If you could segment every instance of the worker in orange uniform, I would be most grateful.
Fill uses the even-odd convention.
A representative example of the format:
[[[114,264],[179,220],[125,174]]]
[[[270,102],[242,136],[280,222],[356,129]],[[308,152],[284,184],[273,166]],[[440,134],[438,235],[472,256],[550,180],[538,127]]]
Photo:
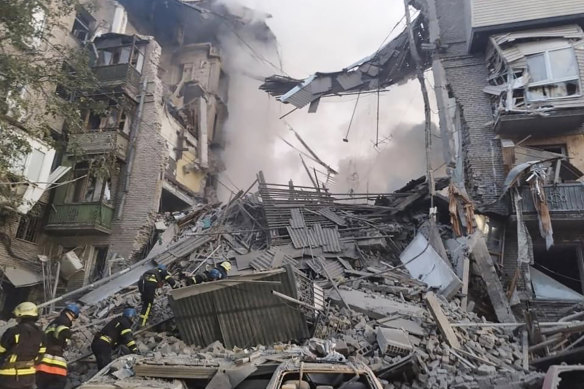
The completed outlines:
[[[45,342],[47,350],[36,367],[36,383],[38,389],[61,389],[65,388],[67,381],[67,363],[64,357],[65,350],[72,336],[71,328],[75,320],[79,317],[80,309],[77,304],[68,304],[61,312],[59,316],[49,323],[45,330]]]
[[[23,302],[15,307],[13,313],[17,320],[18,324],[6,330],[0,339],[0,388],[13,389],[32,389],[35,385],[35,378],[36,372],[35,365],[46,351],[43,341],[43,332],[35,323],[39,317],[38,308],[33,302]]]

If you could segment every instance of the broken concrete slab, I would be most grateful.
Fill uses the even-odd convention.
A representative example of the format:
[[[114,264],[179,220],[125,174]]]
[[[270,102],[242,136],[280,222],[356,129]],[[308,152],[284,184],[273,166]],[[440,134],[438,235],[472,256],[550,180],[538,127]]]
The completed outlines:
[[[393,319],[388,320],[382,319],[377,321],[380,326],[398,329],[402,329],[406,331],[411,334],[421,336],[426,336],[427,332],[421,325],[414,321],[401,318]]]
[[[378,327],[376,333],[376,339],[379,345],[380,351],[383,354],[394,356],[405,356],[409,354],[413,351],[413,348],[409,341],[407,333],[403,330],[399,329]]]
[[[377,295],[368,294],[357,290],[353,290],[339,289],[341,296],[332,291],[329,297],[333,302],[340,303],[344,300],[353,310],[364,313],[373,318],[379,319],[395,313],[400,313],[406,315],[421,317],[425,313],[424,309],[417,306],[393,300],[386,298],[382,298]]]

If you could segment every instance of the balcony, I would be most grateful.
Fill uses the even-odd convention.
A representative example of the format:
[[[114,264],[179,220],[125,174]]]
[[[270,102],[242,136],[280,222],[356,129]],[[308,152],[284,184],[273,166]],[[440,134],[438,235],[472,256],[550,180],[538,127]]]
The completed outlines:
[[[128,63],[123,64],[119,64],[102,66],[97,66],[93,68],[97,78],[103,87],[113,87],[130,86],[136,94],[139,89],[141,75],[135,67]]]
[[[496,133],[507,136],[525,136],[530,135],[539,136],[543,135],[547,136],[558,135],[568,135],[582,133],[581,127],[584,123],[584,109],[580,108],[574,108],[570,109],[560,109],[540,115],[533,113],[522,113],[502,114],[497,117],[494,128]]]
[[[110,234],[114,211],[115,208],[100,202],[98,203],[54,204],[52,207],[47,225],[45,227],[45,231],[53,233],[69,233],[92,234],[96,233],[105,234]]]
[[[120,160],[125,161],[129,142],[127,137],[114,129],[104,129],[106,130],[92,131],[81,134],[72,135],[68,144],[67,152],[74,155],[77,149],[85,155],[91,155],[115,152],[116,155]]]
[[[584,183],[569,183],[553,185],[545,185],[544,187],[552,220],[569,220],[582,219],[584,216]],[[521,187],[522,209],[525,217],[529,219],[536,215],[536,211],[531,193],[529,187],[525,186]]]
[[[467,7],[467,31],[469,32],[468,45],[470,52],[481,51],[486,44],[490,35],[498,33],[524,29],[549,27],[562,24],[577,23],[584,20],[584,3],[580,0],[567,0],[559,2],[546,0],[469,0]]]

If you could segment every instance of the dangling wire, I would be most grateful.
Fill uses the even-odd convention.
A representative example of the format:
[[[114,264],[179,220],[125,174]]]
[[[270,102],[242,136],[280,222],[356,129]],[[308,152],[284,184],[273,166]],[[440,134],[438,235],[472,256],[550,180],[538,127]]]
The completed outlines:
[[[375,146],[377,149],[379,142],[379,125],[380,105],[380,80],[378,80],[377,99],[377,108],[376,127],[376,139]]]
[[[348,142],[348,138],[349,132],[351,128],[352,123],[356,112],[356,110],[359,100],[361,94],[361,90],[359,90],[355,104],[350,121],[348,127],[345,137],[343,138],[343,142]]]

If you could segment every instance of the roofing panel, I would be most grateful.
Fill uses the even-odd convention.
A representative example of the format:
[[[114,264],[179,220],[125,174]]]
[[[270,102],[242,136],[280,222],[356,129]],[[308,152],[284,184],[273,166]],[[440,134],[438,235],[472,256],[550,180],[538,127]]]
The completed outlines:
[[[300,209],[299,208],[295,208],[290,210],[291,216],[290,224],[292,228],[302,228],[306,227],[305,221],[302,213]]]
[[[304,315],[297,309],[270,293],[274,290],[294,298],[298,296],[295,275],[291,266],[287,266],[286,271],[261,273],[236,278],[242,282],[236,283],[234,278],[193,286],[172,291],[170,301],[181,337],[190,344],[205,345],[217,340],[222,341],[226,348],[239,347],[248,347],[280,341],[298,340],[307,338],[309,334]],[[268,284],[246,283],[246,280],[277,281],[281,284]]]
[[[338,215],[330,208],[326,207],[319,210],[318,213],[336,224],[340,226],[346,226],[346,220],[342,217]]]
[[[104,284],[83,296],[79,300],[83,303],[89,305],[95,304],[103,299],[108,297],[137,282],[142,274],[148,270],[153,269],[156,263],[162,263],[168,265],[178,259],[188,255],[212,239],[210,235],[204,236],[192,236],[184,238],[170,245],[168,249],[161,253],[151,257],[149,256],[143,260],[133,265],[125,271],[120,272],[119,276]]]
[[[340,234],[336,228],[323,228],[325,239],[324,252],[339,252],[343,251],[340,240]]]
[[[556,17],[584,14],[584,3],[580,0],[556,0],[552,1],[546,0],[471,0],[472,18],[472,28],[482,27],[512,23],[524,22],[529,20],[546,19]]]

